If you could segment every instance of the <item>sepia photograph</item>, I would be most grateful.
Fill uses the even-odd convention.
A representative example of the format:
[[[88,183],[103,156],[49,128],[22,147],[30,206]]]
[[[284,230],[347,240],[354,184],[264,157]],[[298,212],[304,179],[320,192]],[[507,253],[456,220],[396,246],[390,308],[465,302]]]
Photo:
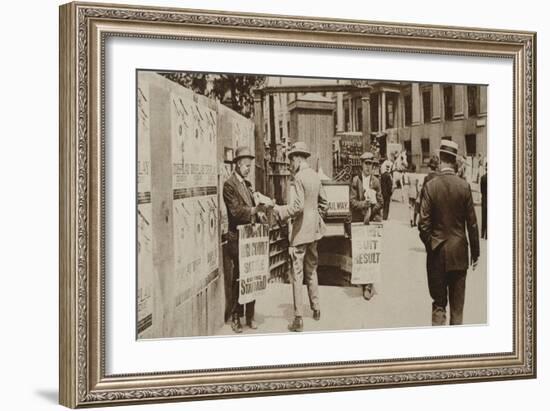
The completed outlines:
[[[340,79],[148,70],[137,70],[137,206],[137,315],[136,334],[138,339],[358,330],[409,327],[481,325],[487,324],[487,86],[478,84],[448,84],[405,81]]]
[[[514,21],[490,28],[476,27],[469,8],[457,8],[462,17],[425,13],[411,19],[410,9],[394,19],[366,10],[338,7],[317,17],[286,13],[282,5],[275,14],[187,8],[74,2],[59,8],[59,282],[58,287],[59,403],[72,407],[187,401],[375,389],[384,396],[387,388],[445,385],[538,378],[537,373],[537,103],[537,33]],[[491,163],[491,188],[486,184]],[[521,402],[532,394],[514,396]],[[392,7],[393,15],[406,8]]]

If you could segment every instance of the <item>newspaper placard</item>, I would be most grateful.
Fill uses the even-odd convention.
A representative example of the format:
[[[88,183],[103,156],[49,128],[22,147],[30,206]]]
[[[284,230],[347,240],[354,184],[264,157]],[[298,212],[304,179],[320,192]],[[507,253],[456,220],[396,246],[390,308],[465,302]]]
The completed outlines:
[[[323,186],[325,191],[328,203],[327,217],[338,217],[347,216],[350,214],[349,191],[349,185],[345,184],[324,184]]]
[[[256,299],[266,290],[269,273],[269,229],[267,224],[250,224],[238,226],[239,234],[239,267],[240,273],[239,296],[239,303],[244,304]]]
[[[381,263],[382,241],[382,224],[371,223],[370,225],[365,225],[361,223],[352,224],[352,273],[351,284],[362,284],[377,283],[381,281]]]

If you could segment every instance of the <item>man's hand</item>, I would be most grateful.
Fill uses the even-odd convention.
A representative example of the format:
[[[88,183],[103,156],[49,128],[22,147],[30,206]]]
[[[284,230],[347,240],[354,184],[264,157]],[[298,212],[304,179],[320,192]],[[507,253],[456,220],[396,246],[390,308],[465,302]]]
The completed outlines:
[[[266,214],[264,212],[260,212],[259,211],[258,216],[259,223],[263,224],[267,224],[268,223],[268,219]]]
[[[475,271],[477,266],[478,260],[477,256],[476,258],[472,258],[472,262],[471,263],[473,272],[474,271]]]
[[[268,208],[272,208],[275,204],[275,200],[272,199],[266,196],[265,196],[258,192],[254,192],[253,194],[254,202],[259,205],[260,203]]]
[[[276,203],[274,199],[268,199],[267,201],[266,199],[265,205],[268,209],[273,208],[276,206]]]

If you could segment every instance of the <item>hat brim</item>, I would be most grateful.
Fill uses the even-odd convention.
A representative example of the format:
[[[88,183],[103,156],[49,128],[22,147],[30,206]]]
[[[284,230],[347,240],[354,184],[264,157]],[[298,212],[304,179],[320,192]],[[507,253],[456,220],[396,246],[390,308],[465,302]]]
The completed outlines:
[[[236,162],[241,159],[245,158],[254,159],[255,157],[251,155],[240,155],[242,156],[235,157],[233,160],[233,162]]]
[[[311,153],[305,151],[301,151],[297,150],[298,151],[292,151],[288,153],[288,156],[289,158],[295,155],[303,155],[307,158],[311,156]]]
[[[439,149],[440,153],[444,153],[449,154],[455,157],[458,157],[458,153],[457,152],[447,151],[449,150]]]

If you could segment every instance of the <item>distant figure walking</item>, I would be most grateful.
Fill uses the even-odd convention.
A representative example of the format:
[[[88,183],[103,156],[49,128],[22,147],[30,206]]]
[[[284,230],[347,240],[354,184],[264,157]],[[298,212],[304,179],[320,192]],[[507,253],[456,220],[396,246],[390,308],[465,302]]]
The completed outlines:
[[[415,165],[411,163],[409,168],[409,172],[404,175],[404,183],[408,193],[408,203],[410,222],[410,226],[412,227],[416,226],[415,205],[419,190],[418,185],[418,177],[415,173],[416,169]]]
[[[482,219],[481,238],[488,239],[487,230],[487,165],[485,165],[485,174],[481,177],[480,182],[480,187],[482,203]]]
[[[395,153],[395,159],[393,163],[393,180],[395,188],[398,189],[401,197],[401,202],[406,203],[407,199],[407,195],[404,189],[404,174],[408,167],[407,152],[404,150],[399,153]]]
[[[393,183],[391,173],[391,169],[392,165],[391,161],[386,160],[386,161],[382,163],[381,170],[381,181],[380,181],[383,200],[383,220],[387,220],[389,216],[390,207],[392,194],[393,190]]]

